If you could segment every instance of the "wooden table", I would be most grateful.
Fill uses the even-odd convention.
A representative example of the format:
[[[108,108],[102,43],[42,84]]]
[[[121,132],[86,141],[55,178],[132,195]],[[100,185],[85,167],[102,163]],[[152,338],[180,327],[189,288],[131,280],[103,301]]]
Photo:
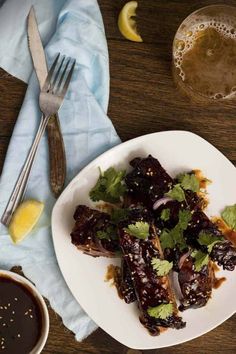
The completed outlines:
[[[132,43],[122,38],[117,28],[117,14],[126,0],[99,0],[105,24],[110,56],[111,88],[109,114],[120,136],[123,141],[145,134],[165,130],[178,129],[189,130],[202,136],[223,152],[232,162],[236,165],[236,125],[235,110],[233,106],[215,105],[203,107],[191,104],[186,97],[182,97],[175,87],[171,74],[171,47],[174,34],[181,21],[195,9],[214,3],[224,3],[236,5],[236,1],[200,0],[139,0],[139,27],[145,43]],[[47,354],[82,353],[134,353],[123,346],[99,329],[82,343],[78,343],[74,340],[74,336],[62,325],[60,318],[50,309],[51,328],[48,341],[43,353]],[[236,353],[236,314],[216,329],[201,337],[184,344],[169,348],[152,351],[146,353],[173,354],[181,354],[185,353],[198,354],[222,354]],[[2,167],[9,140],[11,136],[15,121],[24,97],[26,85],[0,70],[0,163]]]

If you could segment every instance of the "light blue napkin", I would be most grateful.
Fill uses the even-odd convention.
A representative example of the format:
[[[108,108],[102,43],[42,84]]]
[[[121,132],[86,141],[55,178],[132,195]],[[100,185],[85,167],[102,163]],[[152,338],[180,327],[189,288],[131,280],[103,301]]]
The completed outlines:
[[[69,90],[59,115],[65,144],[67,163],[67,183],[71,180],[85,165],[101,153],[120,142],[110,120],[106,116],[109,92],[108,53],[103,24],[99,8],[96,0],[21,0],[20,5],[18,0],[7,0],[0,9],[0,66],[12,74],[26,81],[30,77],[28,90],[11,139],[0,182],[0,215],[3,212],[20,169],[24,161],[39,123],[40,114],[38,106],[38,97],[39,89],[37,80],[34,73],[30,76],[32,69],[26,38],[26,17],[33,2],[39,23],[40,31],[43,35],[44,43],[48,43],[46,49],[49,64],[51,64],[56,54],[60,52],[77,59],[77,64]],[[62,318],[65,325],[76,334],[77,340],[82,340],[96,328],[96,324],[88,317],[75,300],[67,287],[58,267],[54,252],[51,236],[50,221],[51,211],[55,201],[50,190],[48,179],[48,162],[47,139],[43,137],[28,186],[26,198],[34,198],[44,201],[46,205],[45,212],[34,232],[18,246],[13,245],[4,227],[0,226],[0,268],[8,269],[15,265],[21,265],[26,276],[34,282],[41,293],[49,300],[52,307]]]

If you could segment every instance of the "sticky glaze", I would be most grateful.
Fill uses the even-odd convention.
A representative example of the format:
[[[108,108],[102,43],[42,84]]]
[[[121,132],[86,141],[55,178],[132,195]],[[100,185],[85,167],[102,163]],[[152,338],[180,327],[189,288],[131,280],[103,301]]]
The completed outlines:
[[[42,316],[40,307],[32,293],[26,286],[6,276],[0,275],[0,353],[9,354],[17,353],[18,354],[28,354],[34,348],[40,337],[42,329]]]

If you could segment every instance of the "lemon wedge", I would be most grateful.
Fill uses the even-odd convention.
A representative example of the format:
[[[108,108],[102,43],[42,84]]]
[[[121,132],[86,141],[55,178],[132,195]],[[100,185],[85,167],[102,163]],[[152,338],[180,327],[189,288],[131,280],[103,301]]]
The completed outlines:
[[[44,204],[43,203],[36,200],[28,200],[21,203],[14,213],[11,222],[9,226],[9,233],[14,243],[18,243],[22,241],[30,232],[36,224],[39,219],[44,208]]]
[[[143,42],[142,37],[138,34],[137,30],[136,21],[135,22],[134,18],[136,15],[136,10],[138,6],[138,5],[137,1],[129,1],[131,2],[126,3],[122,9],[119,15],[118,22],[118,26],[120,31],[125,38],[132,41],[139,42]]]

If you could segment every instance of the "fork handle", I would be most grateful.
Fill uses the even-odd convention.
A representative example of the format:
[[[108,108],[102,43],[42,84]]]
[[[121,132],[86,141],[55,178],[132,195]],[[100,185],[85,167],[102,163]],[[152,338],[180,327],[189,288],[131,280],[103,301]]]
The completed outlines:
[[[1,223],[5,225],[5,226],[9,226],[11,220],[14,212],[19,204],[22,200],[24,196],[27,184],[31,170],[38,148],[41,138],[44,133],[50,117],[42,115],[39,127],[27,157],[24,164],[18,177],[15,185],[12,191],[11,195],[4,212],[1,218]]]

